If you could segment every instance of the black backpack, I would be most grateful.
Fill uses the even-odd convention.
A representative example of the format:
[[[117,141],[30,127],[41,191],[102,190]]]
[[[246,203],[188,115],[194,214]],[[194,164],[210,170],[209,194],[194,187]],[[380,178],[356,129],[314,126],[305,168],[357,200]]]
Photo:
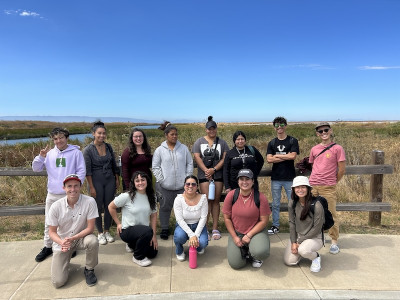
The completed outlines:
[[[332,214],[329,210],[327,201],[324,197],[318,196],[312,200],[312,202],[310,206],[310,210],[314,216],[315,205],[317,201],[319,201],[323,207],[324,209],[325,220],[323,226],[323,231],[326,230],[330,229],[334,224],[334,222]]]
[[[334,222],[332,214],[329,210],[327,200],[323,197],[319,196],[317,197],[312,199],[312,201],[310,207],[310,211],[313,215],[312,217],[314,216],[315,206],[316,202],[320,202],[324,210],[324,223],[322,227],[322,240],[325,247],[324,240],[325,242],[324,235],[324,230],[327,230],[331,228],[334,224]],[[294,202],[293,208],[294,216],[295,214],[296,216],[295,211],[296,204]]]
[[[258,209],[259,207],[260,209],[260,203],[259,192],[258,190],[254,190],[254,201]],[[232,207],[237,200],[239,196],[240,190],[239,188],[236,188],[234,194],[232,202]]]

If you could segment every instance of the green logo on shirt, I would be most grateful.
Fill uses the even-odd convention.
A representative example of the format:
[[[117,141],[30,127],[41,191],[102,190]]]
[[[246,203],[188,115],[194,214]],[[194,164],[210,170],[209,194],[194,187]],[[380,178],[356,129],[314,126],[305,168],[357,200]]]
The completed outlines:
[[[56,167],[66,167],[66,159],[64,158],[57,158],[56,161]]]

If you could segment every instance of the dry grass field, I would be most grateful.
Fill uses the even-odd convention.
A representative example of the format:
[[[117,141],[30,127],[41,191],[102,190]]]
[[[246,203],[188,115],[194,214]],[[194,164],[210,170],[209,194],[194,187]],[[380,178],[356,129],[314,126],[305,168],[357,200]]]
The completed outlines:
[[[368,212],[339,212],[341,232],[360,233],[400,234],[400,157],[399,153],[400,145],[400,123],[378,122],[363,123],[359,122],[338,122],[333,124],[333,128],[336,142],[345,148],[348,165],[366,165],[371,163],[371,154],[373,150],[380,150],[385,152],[385,163],[394,165],[394,174],[384,175],[383,196],[383,201],[391,203],[392,211],[382,213],[382,226],[374,227],[368,226]],[[0,205],[29,205],[39,203],[43,203],[46,195],[46,177],[0,177]],[[44,216],[0,217],[0,241],[36,239],[42,238]],[[255,146],[264,154],[268,143],[274,136],[274,130],[271,124],[267,123],[263,124],[221,123],[218,128],[218,135],[233,147],[232,136],[237,129],[246,132],[248,144]],[[31,143],[12,146],[0,146],[0,167],[30,167],[32,160],[46,143]],[[346,175],[338,185],[338,196],[339,202],[370,202],[369,175]],[[296,161],[308,155],[310,148],[319,142],[314,133],[314,124],[308,123],[288,124],[287,133],[299,139],[301,153]],[[89,132],[90,124],[80,123],[65,124],[33,122],[21,124],[17,122],[0,122],[0,133],[9,130],[19,129],[20,133],[27,130],[26,126],[34,127],[39,131],[49,132],[53,127],[60,127],[75,128],[75,133],[84,133]],[[132,124],[124,123],[107,124],[108,132],[108,142],[112,144],[116,154],[121,154],[126,146]],[[179,140],[190,148],[196,139],[205,134],[204,124],[178,124]],[[160,130],[152,129],[145,130],[153,151],[164,139],[163,134]],[[270,178],[262,178],[260,188],[271,199],[270,186]],[[288,230],[287,213],[281,213],[281,227],[283,231]],[[83,143],[73,140],[69,142],[83,147],[91,142],[89,138]],[[220,219],[221,228],[224,228],[222,215]],[[263,168],[271,168],[266,162]],[[172,228],[174,220],[170,219]],[[282,201],[287,201],[284,196]]]

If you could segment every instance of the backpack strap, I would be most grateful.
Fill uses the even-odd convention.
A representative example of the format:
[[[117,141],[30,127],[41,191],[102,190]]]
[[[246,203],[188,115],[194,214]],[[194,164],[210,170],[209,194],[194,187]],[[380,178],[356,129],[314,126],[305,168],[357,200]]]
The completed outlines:
[[[260,209],[260,197],[259,192],[258,190],[254,190],[254,201],[258,209],[259,207]],[[236,188],[233,196],[232,203],[232,207],[237,200],[239,196],[240,190],[240,188]]]
[[[248,145],[247,147],[248,147],[254,157],[255,157],[255,151],[253,146]]]
[[[314,159],[314,160],[323,153],[328,150],[335,145],[337,144],[335,143],[332,144],[321,151]]]
[[[232,202],[232,207],[237,200],[239,196],[240,189],[238,188],[236,188],[234,194]]]
[[[320,202],[320,196],[315,197],[312,201],[312,202],[310,206],[310,212],[312,212],[313,216],[312,215],[313,219],[313,225],[314,227],[314,222],[315,208],[315,204],[318,202]],[[324,230],[324,226],[322,226],[321,233],[322,231],[322,236],[323,246],[325,247]],[[324,206],[323,209],[325,210]],[[321,204],[323,207],[322,203]]]

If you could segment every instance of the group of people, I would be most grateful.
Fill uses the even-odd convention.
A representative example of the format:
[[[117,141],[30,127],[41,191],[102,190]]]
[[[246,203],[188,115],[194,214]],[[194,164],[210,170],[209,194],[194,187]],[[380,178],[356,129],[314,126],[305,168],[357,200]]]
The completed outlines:
[[[126,244],[126,251],[133,253],[133,262],[144,267],[151,264],[158,251],[156,231],[157,217],[157,203],[159,201],[160,239],[168,240],[170,233],[169,228],[170,216],[173,208],[176,221],[173,237],[178,261],[185,261],[184,244],[196,248],[198,254],[203,254],[210,240],[218,240],[222,237],[218,227],[221,194],[225,185],[226,195],[222,210],[226,227],[229,233],[227,252],[228,264],[235,269],[243,268],[248,261],[257,269],[270,254],[269,235],[279,233],[279,216],[282,187],[289,201],[289,219],[290,235],[283,261],[288,265],[296,265],[302,257],[312,260],[310,271],[317,272],[321,269],[321,258],[318,252],[324,243],[323,238],[324,210],[320,202],[314,200],[316,196],[326,197],[336,224],[328,231],[332,241],[330,253],[335,254],[339,252],[338,244],[339,228],[336,213],[336,184],[343,176],[345,169],[345,156],[343,148],[332,141],[333,133],[329,123],[320,123],[314,128],[321,142],[311,149],[309,160],[313,167],[310,179],[303,176],[296,177],[294,161],[300,152],[297,139],[286,134],[287,120],[279,116],[272,121],[277,136],[267,144],[266,161],[272,164],[271,188],[272,192],[272,226],[267,230],[271,210],[266,197],[259,189],[258,176],[264,164],[263,155],[255,147],[247,145],[244,131],[236,131],[233,135],[233,148],[229,149],[227,142],[217,136],[217,124],[210,115],[205,125],[206,135],[196,140],[190,152],[187,146],[178,141],[178,128],[166,120],[160,127],[166,139],[153,153],[143,130],[136,128],[130,134],[128,146],[121,155],[123,192],[115,198],[120,176],[112,146],[106,142],[106,128],[103,122],[95,122],[92,129],[93,141],[81,152],[78,146],[68,144],[69,131],[57,127],[49,134],[55,145],[51,150],[47,145],[34,160],[32,165],[35,172],[46,168],[48,175],[48,194],[46,199],[44,247],[36,257],[38,263],[53,254],[51,277],[55,288],[64,285],[68,278],[68,263],[79,249],[86,249],[86,264],[84,272],[88,286],[96,284],[97,280],[94,271],[99,245],[115,242],[110,230],[112,219],[116,223],[119,236]],[[90,197],[81,194],[81,187],[86,177]],[[197,176],[193,176],[193,162],[192,153],[197,166]],[[209,197],[210,186],[214,187],[214,197]],[[120,207],[122,216],[120,221],[117,211]],[[98,232],[97,239],[93,234],[95,226]],[[206,225],[211,217],[211,229]]]

